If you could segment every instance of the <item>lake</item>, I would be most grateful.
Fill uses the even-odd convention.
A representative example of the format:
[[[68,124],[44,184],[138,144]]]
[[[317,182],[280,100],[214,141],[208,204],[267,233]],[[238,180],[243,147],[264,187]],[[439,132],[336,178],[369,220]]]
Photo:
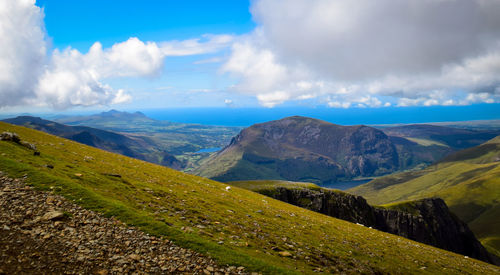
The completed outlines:
[[[322,187],[335,189],[342,190],[346,190],[371,181],[371,179],[366,179],[362,180],[357,180],[341,182],[337,182],[329,184],[324,184],[318,185]]]
[[[212,148],[205,148],[200,150],[194,153],[210,153],[219,151],[222,148],[218,148],[214,147]]]

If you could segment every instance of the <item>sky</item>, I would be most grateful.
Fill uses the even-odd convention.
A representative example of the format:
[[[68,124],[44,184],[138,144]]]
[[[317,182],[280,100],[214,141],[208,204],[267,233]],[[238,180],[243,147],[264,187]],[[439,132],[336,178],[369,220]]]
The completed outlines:
[[[202,107],[247,108],[315,107],[338,109],[408,108],[436,106],[500,105],[500,0],[334,0],[174,1],[146,0],[142,1],[116,0],[101,1],[93,0],[2,0],[0,7],[0,112],[32,112],[40,110],[57,112],[102,109],[148,109]]]

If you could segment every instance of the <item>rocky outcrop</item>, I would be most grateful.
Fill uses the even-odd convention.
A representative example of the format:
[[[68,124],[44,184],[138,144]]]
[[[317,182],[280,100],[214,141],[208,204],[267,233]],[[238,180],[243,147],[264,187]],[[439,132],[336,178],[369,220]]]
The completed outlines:
[[[3,141],[8,141],[16,143],[21,145],[31,150],[35,151],[35,155],[39,155],[40,154],[37,150],[37,149],[36,145],[22,140],[20,138],[16,133],[6,132],[4,132],[0,134],[0,140]]]
[[[278,187],[274,189],[259,190],[259,192],[270,197],[320,213],[373,228],[464,255],[491,263],[499,264],[495,258],[491,256],[476,238],[467,225],[450,212],[444,201],[439,198],[432,198],[400,204],[390,209],[370,206],[364,198],[337,191],[324,189],[297,189]]]

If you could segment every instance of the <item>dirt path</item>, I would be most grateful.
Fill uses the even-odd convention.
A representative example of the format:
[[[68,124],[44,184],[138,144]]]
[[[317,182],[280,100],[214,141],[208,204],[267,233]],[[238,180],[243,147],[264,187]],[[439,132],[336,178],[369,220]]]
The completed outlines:
[[[63,198],[47,192],[37,191],[24,184],[23,180],[8,178],[0,171],[0,274],[101,274],[148,273],[240,274],[245,273],[244,267],[221,267],[216,265],[212,259],[195,252],[179,247],[167,240],[150,236],[136,229],[125,226],[115,219],[105,218],[91,211],[86,210]]]

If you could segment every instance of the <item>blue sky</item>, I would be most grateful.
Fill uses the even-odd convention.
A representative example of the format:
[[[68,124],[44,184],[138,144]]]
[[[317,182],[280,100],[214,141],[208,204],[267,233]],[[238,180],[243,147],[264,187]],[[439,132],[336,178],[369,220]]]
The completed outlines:
[[[499,1],[461,0],[454,1],[384,0],[376,2],[365,0],[354,2],[345,0],[162,1],[32,0],[6,0],[0,3],[0,33],[4,34],[0,51],[0,112],[69,112],[112,109],[128,110],[214,107],[233,108],[291,108],[373,109],[424,108],[432,106],[498,106],[500,99],[500,7]]]
[[[240,35],[251,32],[255,27],[250,14],[248,1],[171,1],[151,0],[141,1],[139,6],[137,1],[106,1],[90,0],[86,1],[40,0],[35,3],[44,9],[45,17],[45,26],[53,48],[63,49],[70,47],[84,53],[96,42],[102,43],[103,47],[110,47],[115,43],[125,41],[131,37],[136,37],[143,41],[158,41],[183,40],[201,37],[206,34],[221,34]],[[172,57],[166,61],[161,76],[143,78],[111,79],[106,82],[127,89],[134,97],[133,102],[114,107],[131,108],[154,108],[182,106],[188,107],[209,106],[225,106],[224,101],[227,97],[238,98],[242,96],[225,93],[211,94],[194,92],[198,90],[202,91],[211,90],[222,91],[227,87],[234,84],[234,80],[218,73],[219,63],[193,64],[199,61],[207,60],[222,55],[229,55],[229,50],[224,50],[213,54],[203,54],[194,56]],[[248,96],[241,100],[248,106],[257,106],[257,101]],[[155,100],[151,101],[152,96]]]
[[[197,37],[207,33],[218,34],[243,34],[251,31],[255,26],[249,11],[249,2],[243,0],[199,1],[145,0],[141,1],[123,0],[79,0],[75,1],[57,0],[37,0],[37,5],[44,8],[45,16],[45,24],[48,34],[52,39],[55,48],[64,48],[70,46],[84,52],[95,42],[99,41],[106,47],[112,46],[115,42],[124,41],[131,37],[137,37],[144,41],[182,40]]]

